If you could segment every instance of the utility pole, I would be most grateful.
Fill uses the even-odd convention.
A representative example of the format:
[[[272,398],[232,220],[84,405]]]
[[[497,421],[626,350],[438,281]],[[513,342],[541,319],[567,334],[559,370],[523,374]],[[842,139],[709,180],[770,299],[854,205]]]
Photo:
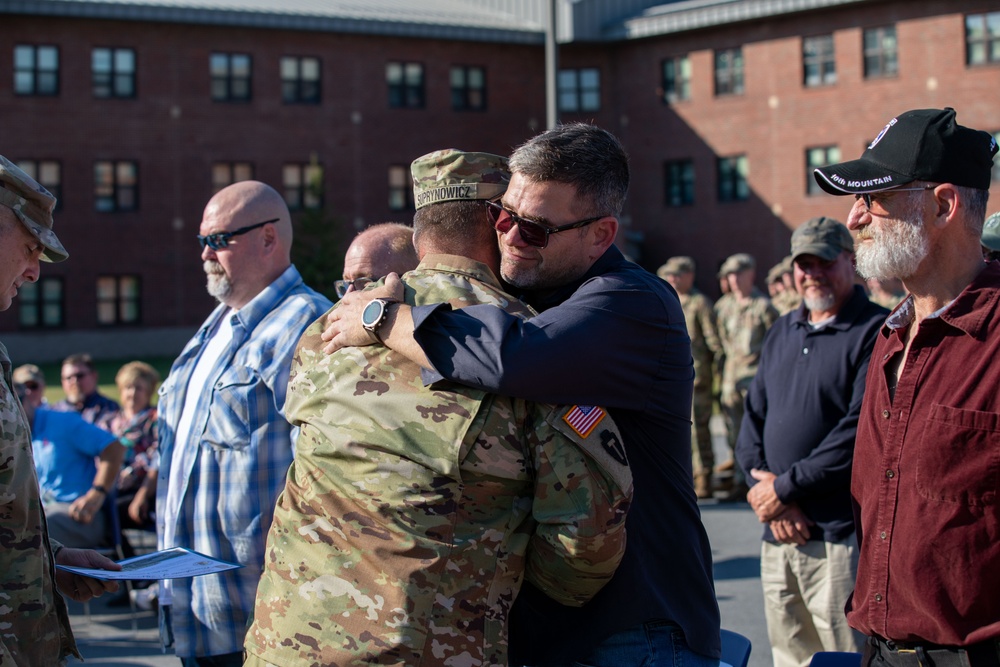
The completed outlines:
[[[545,67],[546,75],[545,79],[546,95],[546,129],[553,129],[558,122],[557,105],[557,84],[558,60],[556,30],[556,24],[557,0],[547,0],[549,7],[549,18],[546,30],[545,53]]]

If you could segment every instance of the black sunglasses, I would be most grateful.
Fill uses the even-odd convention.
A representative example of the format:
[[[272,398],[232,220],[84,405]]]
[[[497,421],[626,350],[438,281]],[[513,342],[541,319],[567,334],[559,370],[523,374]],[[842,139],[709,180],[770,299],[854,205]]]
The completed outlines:
[[[338,298],[343,298],[350,290],[359,291],[365,287],[369,283],[373,281],[373,279],[369,277],[361,277],[351,280],[335,280],[334,287]]]
[[[585,226],[603,218],[607,216],[599,216],[559,226],[551,227],[518,216],[505,208],[498,201],[487,201],[486,204],[489,217],[495,229],[501,233],[507,233],[515,223],[516,224],[521,238],[526,244],[542,249],[546,248],[551,234]]]
[[[244,234],[250,231],[268,224],[278,222],[280,218],[275,218],[240,228],[230,232],[220,232],[204,236],[198,235],[197,238],[202,249],[208,247],[214,250],[219,250],[227,247],[231,238],[235,236]]]

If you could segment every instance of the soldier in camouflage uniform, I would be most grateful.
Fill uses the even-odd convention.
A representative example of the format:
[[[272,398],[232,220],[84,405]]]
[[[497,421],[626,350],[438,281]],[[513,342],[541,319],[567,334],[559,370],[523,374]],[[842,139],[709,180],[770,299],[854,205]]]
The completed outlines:
[[[694,259],[686,256],[671,257],[656,273],[672,285],[677,292],[683,309],[691,344],[694,369],[692,451],[692,463],[696,496],[700,498],[712,498],[712,474],[714,466],[714,454],[709,426],[713,405],[714,364],[722,355],[722,348],[717,329],[715,314],[711,300],[693,286],[695,271]]]
[[[301,427],[294,461],[270,528],[265,572],[258,588],[254,621],[247,636],[248,665],[507,665],[507,614],[525,578],[564,604],[581,606],[609,580],[624,551],[624,520],[632,483],[617,428],[600,407],[558,407],[528,403],[447,382],[423,387],[420,367],[380,344],[324,354],[323,318],[308,328],[295,353],[286,406],[288,419]],[[412,164],[416,206],[414,242],[422,263],[404,276],[406,303],[493,304],[526,318],[531,310],[503,292],[495,276],[500,256],[483,201],[503,194],[509,178],[504,157],[447,150],[421,157]],[[381,315],[369,321],[368,331],[377,341]]]
[[[727,258],[720,270],[720,274],[726,277],[730,287],[730,296],[717,302],[716,311],[719,333],[725,353],[725,360],[722,375],[721,402],[726,423],[729,447],[735,461],[735,446],[743,415],[746,392],[756,372],[765,334],[779,315],[768,299],[754,286],[755,262],[753,257],[745,253],[738,253]],[[744,498],[748,487],[738,466],[731,466],[733,473],[730,490],[726,499],[736,500]]]
[[[13,384],[10,358],[5,347],[0,345],[0,517],[0,666],[28,667],[60,665],[69,654],[79,657],[69,623],[65,603],[56,591],[56,587],[74,599],[84,601],[107,590],[117,590],[117,584],[71,575],[63,571],[56,575],[55,562],[107,569],[121,569],[116,564],[92,551],[66,548],[49,540],[33,460],[29,424],[20,402],[25,386]],[[52,230],[55,198],[15,165],[0,155],[0,311],[7,310],[22,283],[36,281],[39,274],[39,260],[54,262],[65,260],[68,255]]]
[[[792,258],[790,254],[769,270],[767,277],[767,285],[772,304],[781,316],[797,308],[801,303],[801,297],[794,288]]]

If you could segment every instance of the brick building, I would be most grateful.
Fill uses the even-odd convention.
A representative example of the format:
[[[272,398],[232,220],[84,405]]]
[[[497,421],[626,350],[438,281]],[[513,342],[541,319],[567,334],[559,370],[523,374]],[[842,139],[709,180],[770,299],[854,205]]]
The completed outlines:
[[[0,53],[0,114],[5,130],[0,152],[30,170],[60,197],[56,229],[72,257],[67,263],[45,266],[40,283],[26,287],[12,309],[0,315],[0,332],[16,360],[52,359],[83,348],[101,356],[173,355],[210,310],[195,236],[203,206],[218,187],[253,176],[283,191],[295,213],[300,267],[307,263],[317,282],[333,282],[345,241],[368,223],[412,218],[407,164],[418,155],[444,146],[506,153],[545,124],[544,38],[547,13],[545,0],[369,0],[366,4],[299,0],[116,0],[0,0],[0,30],[7,48]],[[857,156],[891,115],[910,108],[954,106],[961,124],[1000,133],[1000,9],[995,0],[690,0],[665,4],[646,0],[558,0],[559,119],[593,121],[621,136],[632,157],[633,178],[620,245],[651,270],[672,254],[691,254],[699,263],[699,283],[713,294],[715,266],[729,253],[755,253],[763,270],[786,254],[791,229],[814,214],[844,218],[850,202],[821,194],[811,185],[810,166]]]

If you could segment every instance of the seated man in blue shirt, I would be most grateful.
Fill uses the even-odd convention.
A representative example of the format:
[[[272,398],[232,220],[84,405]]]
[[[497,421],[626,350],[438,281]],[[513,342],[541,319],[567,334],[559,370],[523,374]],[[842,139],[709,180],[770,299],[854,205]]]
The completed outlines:
[[[30,424],[33,454],[51,538],[69,547],[95,547],[106,543],[107,528],[102,508],[109,490],[113,488],[124,457],[125,447],[114,435],[85,421],[79,413],[57,411],[41,405],[42,391],[28,392],[22,383],[15,386]]]

